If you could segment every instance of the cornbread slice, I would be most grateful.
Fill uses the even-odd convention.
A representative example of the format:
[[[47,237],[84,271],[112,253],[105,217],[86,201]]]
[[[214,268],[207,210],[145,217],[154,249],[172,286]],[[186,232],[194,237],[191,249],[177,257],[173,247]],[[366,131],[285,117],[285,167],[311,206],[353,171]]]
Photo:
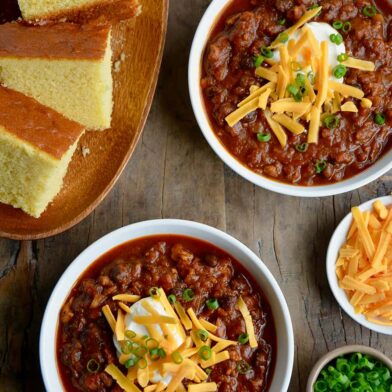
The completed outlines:
[[[0,87],[0,202],[20,208],[31,216],[38,218],[61,189],[64,177],[78,141],[84,130],[82,126],[75,122],[71,121],[54,111],[42,105],[35,100],[8,88]]]
[[[39,20],[56,20],[65,19],[66,21],[85,22],[93,20],[102,19],[112,21],[116,21],[131,18],[138,15],[141,11],[141,6],[138,0],[18,0],[19,6],[21,10],[23,18],[30,21]]]
[[[0,26],[0,83],[10,88],[36,99],[40,103],[57,111],[66,117],[79,123],[90,129],[102,130],[110,127],[113,104],[112,97],[112,85],[111,62],[112,52],[110,42],[110,28],[103,26],[80,25],[69,23],[63,23],[39,26],[30,26],[17,23],[8,23]]]

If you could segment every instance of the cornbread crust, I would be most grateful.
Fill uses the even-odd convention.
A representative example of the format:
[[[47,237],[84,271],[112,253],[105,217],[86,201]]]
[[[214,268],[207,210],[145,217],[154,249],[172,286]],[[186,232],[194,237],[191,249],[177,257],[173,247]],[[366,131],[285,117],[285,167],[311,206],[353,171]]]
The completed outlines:
[[[40,104],[35,100],[20,93],[0,86],[0,126],[2,126],[19,139],[48,154],[54,158],[60,159],[79,138],[84,131],[84,127],[77,123],[68,119],[51,109]]]
[[[90,60],[101,59],[105,56],[105,52],[107,47],[107,39],[110,29],[108,26],[86,25],[81,25],[70,23],[64,23],[35,26],[26,25],[19,23],[7,23],[0,26],[0,57],[4,57],[17,58],[22,57],[54,59],[86,59]]]
[[[138,0],[97,0],[91,3],[77,7],[42,13],[40,14],[31,12],[29,8],[29,0],[18,0],[22,15],[25,20],[32,21],[49,20],[56,21],[64,19],[69,22],[84,23],[93,21],[108,22],[116,22],[121,20],[133,18],[141,13],[142,7]]]

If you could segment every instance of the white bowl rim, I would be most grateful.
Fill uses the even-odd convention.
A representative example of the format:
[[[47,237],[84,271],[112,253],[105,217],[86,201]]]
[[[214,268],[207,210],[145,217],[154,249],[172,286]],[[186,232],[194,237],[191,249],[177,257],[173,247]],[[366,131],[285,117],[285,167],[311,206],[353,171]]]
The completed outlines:
[[[392,326],[383,326],[369,322],[364,315],[355,313],[353,306],[349,302],[344,290],[339,287],[337,277],[335,271],[335,267],[339,249],[345,241],[345,238],[352,222],[352,214],[350,211],[336,228],[332,236],[328,247],[326,261],[326,268],[329,285],[334,296],[342,309],[356,322],[369,329],[382,334],[392,335]],[[359,207],[362,212],[370,209],[376,200],[380,200],[386,205],[392,204],[392,196],[385,196],[370,200],[360,205]]]
[[[85,249],[67,268],[55,286],[47,304],[41,327],[39,346],[41,372],[47,392],[57,392],[64,389],[58,371],[56,353],[56,334],[60,309],[77,280],[90,265],[101,256],[119,245],[135,239],[156,235],[172,234],[201,239],[225,250],[224,243],[243,254],[253,269],[256,269],[259,275],[254,277],[257,283],[261,278],[265,281],[262,289],[264,293],[268,290],[273,297],[267,296],[275,322],[277,314],[284,325],[282,334],[285,342],[278,342],[277,349],[277,356],[284,344],[288,346],[282,349],[286,362],[281,366],[276,362],[272,380],[272,387],[276,382],[278,389],[274,388],[271,392],[282,392],[287,391],[290,383],[294,360],[294,333],[290,313],[284,296],[277,282],[268,268],[256,254],[238,240],[226,233],[210,226],[192,221],[173,219],[156,219],[135,223],[118,229],[97,240]],[[200,233],[200,237],[195,234],[183,234],[180,230],[187,230]],[[202,238],[202,234],[215,237],[215,242]],[[148,234],[131,235],[132,231],[144,231]],[[282,373],[278,379],[276,370],[279,365]],[[272,309],[272,301],[276,302],[276,308]],[[275,324],[275,329],[278,337],[278,328]],[[94,257],[88,256],[98,252]]]
[[[222,159],[225,164],[242,177],[256,185],[265,189],[278,193],[286,195],[302,197],[322,197],[336,195],[348,192],[364,186],[377,179],[392,168],[392,150],[384,154],[381,158],[368,168],[353,177],[344,180],[333,184],[317,186],[307,186],[293,185],[273,180],[254,172],[243,164],[232,155],[221,142],[216,135],[211,126],[204,106],[200,84],[200,76],[202,56],[204,52],[205,45],[211,30],[215,24],[217,18],[225,8],[232,0],[213,0],[205,12],[199,24],[195,34],[191,48],[188,66],[188,85],[192,108],[198,124],[208,143],[218,156]]]

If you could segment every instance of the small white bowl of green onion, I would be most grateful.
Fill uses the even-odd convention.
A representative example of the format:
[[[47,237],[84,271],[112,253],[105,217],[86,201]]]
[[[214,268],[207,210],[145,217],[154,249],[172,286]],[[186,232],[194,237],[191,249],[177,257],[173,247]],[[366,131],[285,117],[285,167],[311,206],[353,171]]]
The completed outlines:
[[[322,357],[316,364],[312,370],[309,377],[306,392],[323,392],[336,391],[359,392],[392,392],[392,360],[379,351],[366,346],[356,345],[342,347],[334,350]]]

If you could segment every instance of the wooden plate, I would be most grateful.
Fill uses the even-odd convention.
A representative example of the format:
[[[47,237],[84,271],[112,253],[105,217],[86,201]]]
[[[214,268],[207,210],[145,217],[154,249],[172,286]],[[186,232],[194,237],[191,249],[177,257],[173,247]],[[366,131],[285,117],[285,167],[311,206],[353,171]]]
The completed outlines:
[[[19,210],[0,203],[0,236],[20,240],[28,240],[48,237],[62,232],[77,224],[95,209],[113,187],[131,156],[141,134],[150,109],[157,82],[163,51],[167,25],[168,9],[168,0],[142,0],[143,10],[141,15],[134,20],[121,23],[114,27],[113,38],[114,62],[119,61],[120,68],[119,72],[113,72],[114,80],[114,97],[115,105],[112,124],[112,129],[102,132],[87,132],[81,140],[69,168],[62,191],[39,219],[33,218]],[[6,14],[7,18],[16,0],[7,0],[0,5],[0,21]],[[82,148],[89,149],[90,153],[83,157]],[[125,53],[125,59],[121,62],[121,53]]]

